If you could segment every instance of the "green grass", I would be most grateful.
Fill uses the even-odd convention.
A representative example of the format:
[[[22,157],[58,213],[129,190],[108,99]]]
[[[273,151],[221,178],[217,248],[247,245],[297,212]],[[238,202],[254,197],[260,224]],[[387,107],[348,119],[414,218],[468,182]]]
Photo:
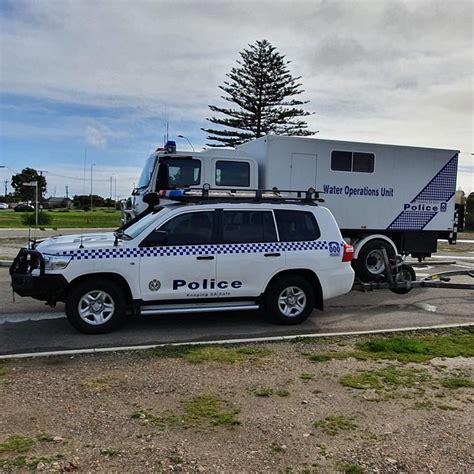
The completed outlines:
[[[254,392],[255,396],[264,398],[267,397],[267,398],[272,396],[274,392],[273,393],[273,389],[269,388],[258,388],[254,390]]]
[[[437,357],[474,357],[474,334],[470,328],[453,335],[392,337],[376,337],[364,342],[357,343],[355,351],[339,351],[319,353],[305,353],[305,357],[314,362],[323,362],[335,359],[336,360],[351,358],[355,358],[359,360],[376,360],[380,359],[393,360],[406,363],[409,362],[425,362]]]
[[[29,451],[31,448],[37,444],[38,440],[34,437],[16,435],[12,435],[6,439],[3,443],[0,443],[0,453],[5,452],[14,452],[21,453]]]
[[[398,387],[411,388],[418,386],[422,383],[430,380],[430,376],[427,371],[421,369],[409,368],[398,368],[393,366],[389,366],[382,369],[365,371],[359,373],[346,375],[340,378],[341,385],[357,389],[377,389],[375,390],[385,389],[392,390]]]
[[[52,223],[46,227],[55,228],[116,228],[120,226],[120,211],[114,210],[105,210],[102,209],[93,211],[86,211],[72,210],[68,212],[59,212],[57,211],[45,212],[52,217]],[[0,228],[28,228],[22,222],[21,218],[24,213],[20,212],[0,212]]]
[[[50,464],[63,458],[64,456],[61,454],[57,454],[53,456],[41,457],[34,457],[18,456],[12,459],[0,459],[0,468],[6,470],[16,470],[21,469],[36,470],[40,463],[45,464]]]
[[[467,388],[474,388],[474,382],[466,378],[462,377],[448,377],[450,378],[445,378],[441,380],[441,385],[446,388],[450,389]]]
[[[341,415],[336,416],[329,416],[324,419],[314,422],[313,426],[320,429],[326,433],[333,436],[338,434],[343,431],[348,431],[357,429],[358,425],[354,422],[352,417],[348,417]]]
[[[336,466],[336,472],[340,472],[346,474],[363,474],[364,472],[363,468],[358,465],[359,464],[353,463],[338,463]]]
[[[53,442],[53,437],[49,435],[44,433],[40,433],[35,436],[30,436],[12,435],[7,438],[4,442],[0,443],[0,453],[7,452],[23,453],[27,452],[39,443],[46,442]]]
[[[229,402],[213,394],[203,394],[191,398],[182,402],[182,410],[179,414],[169,412],[156,416],[145,410],[138,411],[132,414],[130,418],[141,420],[154,426],[161,431],[169,427],[178,426],[185,428],[227,427],[229,428],[242,424],[238,418],[239,409]]]
[[[264,347],[245,347],[239,348],[215,346],[165,346],[152,349],[148,351],[148,354],[154,357],[169,358],[182,358],[191,363],[202,363],[207,362],[228,363],[230,364],[247,362],[262,363],[266,361],[267,357],[271,354],[270,350]]]
[[[299,377],[301,380],[306,381],[314,380],[314,375],[309,373],[302,373]]]

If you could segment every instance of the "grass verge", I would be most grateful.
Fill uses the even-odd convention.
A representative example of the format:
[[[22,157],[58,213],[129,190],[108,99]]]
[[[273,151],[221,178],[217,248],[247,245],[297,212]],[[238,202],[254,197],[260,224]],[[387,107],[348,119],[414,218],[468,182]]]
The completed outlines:
[[[324,419],[314,422],[313,426],[320,429],[326,433],[333,436],[338,434],[343,431],[347,431],[354,430],[358,428],[357,424],[354,422],[352,417],[348,417],[341,415],[328,416]]]
[[[309,353],[303,354],[310,360],[316,362],[324,362],[335,359],[337,360],[351,358],[362,360],[376,360],[380,359],[395,360],[405,363],[412,362],[418,363],[425,362],[437,357],[474,357],[474,334],[470,328],[458,332],[460,334],[432,336],[412,336],[402,337],[398,336],[376,337],[364,342],[356,343],[356,350],[350,351],[339,351],[316,353]]]
[[[222,363],[240,363],[245,362],[264,363],[272,352],[264,347],[245,347],[239,348],[215,346],[184,346],[167,346],[155,348],[148,351],[149,356],[167,358],[181,358],[191,363],[215,362]]]

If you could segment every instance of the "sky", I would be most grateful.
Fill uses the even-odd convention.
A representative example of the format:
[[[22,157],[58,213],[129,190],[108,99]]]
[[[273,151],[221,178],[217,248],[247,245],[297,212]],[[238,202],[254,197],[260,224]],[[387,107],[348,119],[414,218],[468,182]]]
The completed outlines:
[[[424,0],[315,0],[229,1],[101,0],[0,0],[0,164],[17,171],[27,166],[46,171],[48,194],[64,197],[66,186],[70,195],[90,192],[92,166],[93,192],[107,197],[116,190],[110,187],[110,177],[117,181],[116,194],[120,197],[128,196],[149,153],[162,144],[166,120],[169,124],[169,137],[176,140],[180,149],[189,149],[188,143],[176,135],[185,135],[198,151],[206,145],[206,134],[199,129],[208,126],[209,104],[222,105],[219,87],[239,57],[239,51],[259,39],[268,39],[290,62],[290,71],[301,78],[308,110],[315,113],[307,118],[310,128],[319,131],[318,137],[336,139],[445,148],[461,150],[457,185],[469,193],[474,191],[473,102],[473,1],[446,1]],[[3,195],[3,180],[11,178],[9,169],[0,169],[1,191]]]

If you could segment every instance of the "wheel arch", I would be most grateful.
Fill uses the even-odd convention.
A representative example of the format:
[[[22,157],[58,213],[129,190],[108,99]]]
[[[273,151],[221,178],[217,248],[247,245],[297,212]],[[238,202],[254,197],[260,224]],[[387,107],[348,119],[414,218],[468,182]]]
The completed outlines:
[[[355,261],[358,257],[360,252],[364,245],[371,241],[378,240],[382,240],[390,244],[394,250],[396,255],[398,254],[398,250],[393,240],[386,236],[382,234],[373,234],[369,235],[365,235],[355,239],[352,243],[354,247],[354,254],[353,258]]]
[[[126,280],[122,275],[116,273],[110,272],[98,272],[96,273],[90,273],[85,275],[81,275],[72,280],[69,284],[69,288],[72,288],[78,284],[90,279],[103,279],[109,282],[114,282],[120,286],[124,292],[126,299],[127,303],[133,303],[133,297],[132,292],[129,285]]]
[[[272,276],[272,277],[268,282],[265,288],[265,293],[267,290],[275,280],[283,276],[296,275],[301,276],[308,280],[313,288],[315,293],[315,307],[322,311],[324,308],[324,303],[323,298],[322,287],[319,279],[315,272],[311,270],[302,268],[295,268],[281,271]]]

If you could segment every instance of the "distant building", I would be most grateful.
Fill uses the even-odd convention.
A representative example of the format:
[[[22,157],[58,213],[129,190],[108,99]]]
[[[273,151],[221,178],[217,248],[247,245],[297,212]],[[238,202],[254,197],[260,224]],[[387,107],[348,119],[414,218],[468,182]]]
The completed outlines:
[[[71,199],[66,197],[51,197],[49,198],[44,200],[43,203],[44,207],[49,209],[56,208],[72,208],[73,204]]]

